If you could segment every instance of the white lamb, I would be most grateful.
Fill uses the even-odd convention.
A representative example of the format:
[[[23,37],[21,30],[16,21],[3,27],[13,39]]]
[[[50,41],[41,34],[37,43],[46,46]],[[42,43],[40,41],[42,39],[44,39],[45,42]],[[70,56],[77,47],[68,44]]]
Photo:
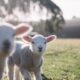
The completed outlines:
[[[30,73],[33,72],[35,76],[36,80],[42,80],[41,73],[41,69],[40,71],[43,60],[43,55],[46,48],[46,43],[47,43],[55,39],[57,37],[55,35],[51,35],[47,37],[42,36],[44,35],[37,34],[39,35],[35,35],[34,37],[26,36],[24,36],[23,39],[25,42],[29,41],[27,42],[31,42],[29,43],[31,44],[25,43],[27,45],[22,44],[17,42],[16,44],[17,44],[15,53],[11,56],[10,57],[8,63],[9,61],[9,80],[13,80],[13,71],[14,65],[17,65],[18,66],[20,71],[24,78],[24,80],[31,80]],[[19,79],[17,78],[16,78],[17,80]],[[18,75],[17,77],[19,77]]]
[[[28,30],[32,30],[27,25],[23,24],[16,26],[17,28],[14,27],[14,26],[8,23],[2,23],[0,24],[0,80],[1,80],[3,74],[4,66],[5,66],[6,59],[9,55],[11,55],[11,53],[13,53],[14,50],[16,49],[13,48],[15,47],[14,39],[15,39],[15,37],[19,36],[18,37],[21,37],[22,35],[24,36],[23,34],[26,32],[27,33]],[[22,33],[23,33],[23,34]]]

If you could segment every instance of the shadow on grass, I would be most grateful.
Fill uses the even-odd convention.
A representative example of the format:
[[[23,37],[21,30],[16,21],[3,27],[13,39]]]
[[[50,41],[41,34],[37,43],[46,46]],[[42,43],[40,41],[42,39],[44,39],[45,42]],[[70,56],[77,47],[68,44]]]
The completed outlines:
[[[51,78],[47,78],[43,73],[42,75],[42,80],[53,80]]]

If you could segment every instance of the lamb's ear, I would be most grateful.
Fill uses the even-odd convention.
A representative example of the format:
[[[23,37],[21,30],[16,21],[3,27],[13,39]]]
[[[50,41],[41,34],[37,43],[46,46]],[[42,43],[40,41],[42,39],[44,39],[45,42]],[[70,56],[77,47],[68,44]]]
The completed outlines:
[[[28,42],[32,42],[32,37],[28,36],[24,36],[22,39],[23,41]]]
[[[46,38],[47,42],[49,42],[56,39],[56,35],[51,35],[47,37]]]
[[[20,25],[16,26],[17,28],[15,30],[15,36],[21,37],[25,34],[27,34],[31,32],[33,28],[29,25],[27,24],[21,23],[23,24],[18,24]]]

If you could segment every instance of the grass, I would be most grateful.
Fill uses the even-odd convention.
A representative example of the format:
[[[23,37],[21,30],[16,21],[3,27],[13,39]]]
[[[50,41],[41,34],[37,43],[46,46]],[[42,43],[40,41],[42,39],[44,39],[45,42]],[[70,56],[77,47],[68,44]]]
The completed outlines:
[[[44,80],[80,80],[80,40],[76,39],[78,40],[73,39],[75,40],[69,39],[64,39],[66,40],[62,39],[60,39],[53,42],[50,42],[48,45],[47,50],[44,56],[45,57],[44,60],[43,68]]]
[[[44,62],[42,67],[43,73],[43,80],[80,80],[80,40],[76,39],[58,39],[53,42],[50,42],[48,45],[47,50],[44,56]]]

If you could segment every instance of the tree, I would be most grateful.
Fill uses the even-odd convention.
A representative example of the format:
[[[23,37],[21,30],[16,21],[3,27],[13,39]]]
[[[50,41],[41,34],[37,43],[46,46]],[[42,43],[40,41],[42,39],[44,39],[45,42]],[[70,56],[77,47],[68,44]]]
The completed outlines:
[[[24,14],[29,13],[31,13],[31,9],[30,11],[31,7],[33,7],[33,11],[35,11],[36,7],[37,4],[39,8],[39,12],[38,13],[40,12],[41,13],[45,7],[46,11],[47,9],[47,13],[46,15],[45,13],[46,17],[50,16],[48,15],[51,14],[51,17],[49,18],[47,18],[44,20],[46,25],[46,28],[45,29],[50,32],[52,33],[58,30],[59,29],[61,29],[61,25],[59,24],[64,24],[65,23],[65,19],[64,21],[62,10],[51,0],[8,0],[8,4],[6,4],[2,1],[4,0],[0,0],[1,5],[0,3],[0,5],[3,6],[4,6],[5,10],[7,11],[8,15],[13,14],[13,12],[15,8],[20,8],[18,9],[24,13]],[[34,22],[33,19],[32,22]],[[42,22],[42,17],[41,20]],[[25,17],[27,17],[26,15]]]
[[[40,6],[43,6],[46,7],[48,9],[48,11],[50,10],[52,12],[53,15],[52,18],[50,20],[46,20],[47,27],[46,28],[50,32],[52,33],[52,32],[55,32],[56,30],[61,29],[61,25],[60,24],[64,24],[65,22],[64,18],[63,18],[63,14],[60,8],[55,3],[50,0],[40,0]],[[36,0],[35,0],[36,1]],[[38,1],[38,0],[37,1]]]

